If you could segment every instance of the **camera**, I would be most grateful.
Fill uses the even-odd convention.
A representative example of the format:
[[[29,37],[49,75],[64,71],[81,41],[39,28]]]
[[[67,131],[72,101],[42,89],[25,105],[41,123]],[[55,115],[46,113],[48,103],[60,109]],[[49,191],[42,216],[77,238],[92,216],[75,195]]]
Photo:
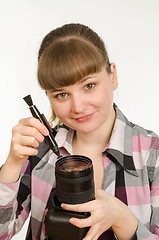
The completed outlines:
[[[68,220],[72,217],[79,218],[86,218],[90,216],[90,212],[78,212],[68,211],[61,208],[61,203],[76,204],[84,203],[90,201],[94,199],[94,188],[93,167],[91,159],[85,156],[79,155],[71,155],[69,156],[60,157],[57,161],[55,165],[55,171],[56,185],[54,189],[52,189],[48,202],[48,211],[46,214],[44,224],[45,222],[45,234],[47,240],[82,240],[88,231],[89,229],[88,227],[84,228],[79,228],[71,224]]]

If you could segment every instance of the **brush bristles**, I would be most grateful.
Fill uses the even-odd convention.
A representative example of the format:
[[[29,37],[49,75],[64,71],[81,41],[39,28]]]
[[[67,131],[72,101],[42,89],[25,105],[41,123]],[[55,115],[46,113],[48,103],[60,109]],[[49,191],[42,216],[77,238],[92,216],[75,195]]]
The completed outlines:
[[[26,103],[30,106],[34,105],[33,104],[32,100],[31,95],[27,95],[27,96],[23,98]]]

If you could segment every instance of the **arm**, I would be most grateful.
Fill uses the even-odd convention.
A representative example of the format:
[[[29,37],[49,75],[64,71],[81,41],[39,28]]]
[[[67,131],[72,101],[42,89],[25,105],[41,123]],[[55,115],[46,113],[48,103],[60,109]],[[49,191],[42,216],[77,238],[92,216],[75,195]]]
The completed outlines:
[[[30,180],[31,170],[31,165],[29,160],[27,160],[29,155],[35,156],[38,152],[37,148],[40,142],[44,140],[43,134],[47,135],[46,129],[37,119],[33,118],[29,118],[25,119],[22,119],[17,126],[13,128],[11,144],[10,151],[7,159],[0,171],[0,234],[0,239],[9,239],[16,233],[20,230],[23,224],[28,216],[30,209],[30,186],[31,178]]]
[[[22,167],[20,176],[17,182],[11,183],[0,183],[0,239],[11,239],[11,238],[15,233],[19,232],[29,214],[30,208],[30,171],[28,171],[29,168],[30,170],[30,161],[26,161]],[[27,168],[27,172],[25,172],[25,171]]]
[[[154,167],[155,170],[151,172],[151,178],[152,178],[150,182],[150,190],[151,206],[152,212],[150,224],[149,229],[150,227],[149,231],[139,219],[138,228],[136,234],[137,239],[146,240],[158,240],[159,238],[159,156],[159,149],[155,151],[157,152],[153,154],[152,155],[151,161],[152,163],[154,162],[156,163]],[[156,160],[157,158],[157,162]]]

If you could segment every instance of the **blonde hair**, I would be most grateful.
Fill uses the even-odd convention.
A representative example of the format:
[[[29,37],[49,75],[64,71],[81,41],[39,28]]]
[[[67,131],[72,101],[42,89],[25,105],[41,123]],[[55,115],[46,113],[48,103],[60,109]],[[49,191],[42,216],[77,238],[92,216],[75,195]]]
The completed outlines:
[[[39,50],[38,63],[38,70],[37,74],[40,87],[45,90],[51,90],[62,87],[72,85],[79,81],[90,74],[98,72],[105,66],[108,72],[111,72],[110,68],[110,64],[108,56],[103,40],[92,30],[88,27],[84,25],[80,24],[67,24],[48,33],[43,40]],[[52,108],[52,120],[55,120],[56,116]]]

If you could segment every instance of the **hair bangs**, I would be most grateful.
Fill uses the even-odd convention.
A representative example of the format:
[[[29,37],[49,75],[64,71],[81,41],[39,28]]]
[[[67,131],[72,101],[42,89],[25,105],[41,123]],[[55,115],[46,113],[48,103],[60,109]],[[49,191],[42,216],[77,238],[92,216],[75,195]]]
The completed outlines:
[[[105,61],[102,55],[95,46],[88,41],[83,39],[77,38],[67,39],[59,41],[59,40],[55,42],[46,49],[43,53],[39,60],[38,71],[38,77],[39,83],[42,89],[47,90],[51,90],[62,87],[72,85],[76,83],[84,78],[89,75],[101,71],[102,67],[106,65]]]

